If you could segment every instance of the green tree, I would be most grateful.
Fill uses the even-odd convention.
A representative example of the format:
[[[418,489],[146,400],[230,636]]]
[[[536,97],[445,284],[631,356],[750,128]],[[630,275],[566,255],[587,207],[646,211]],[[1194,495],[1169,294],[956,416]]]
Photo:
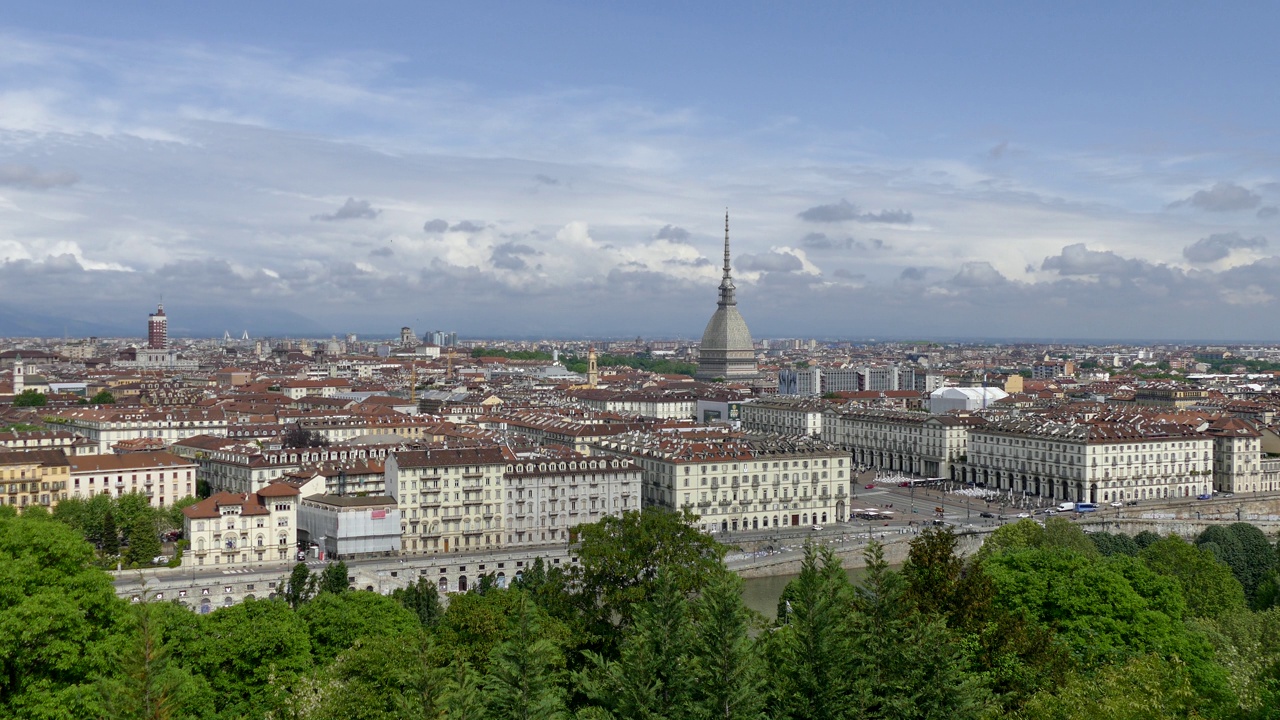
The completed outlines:
[[[628,624],[635,609],[652,594],[660,570],[667,570],[676,586],[682,593],[698,592],[722,565],[725,548],[693,525],[694,516],[655,507],[640,511],[628,511],[579,528],[579,583],[582,594],[595,609],[600,634],[609,634],[615,619],[623,625]]]
[[[397,588],[393,590],[391,597],[415,615],[424,628],[429,628],[435,625],[443,614],[436,585],[429,578],[419,577],[417,581],[410,584],[405,588]]]
[[[419,624],[411,613],[390,597],[368,592],[321,592],[297,609],[297,615],[305,622],[311,642],[312,654],[321,662],[329,662],[341,652],[351,647],[360,639],[379,636],[408,637],[418,630]]]
[[[0,513],[0,717],[47,718],[89,715],[88,698],[95,696],[93,681],[110,669],[104,649],[121,639],[120,626],[126,605],[116,597],[110,576],[92,566],[93,550],[77,532],[59,523]]]
[[[1166,660],[1153,653],[1130,659],[1126,662],[1105,666],[1094,674],[1072,674],[1063,686],[1042,693],[1031,699],[1024,711],[1023,717],[1041,720],[1151,720],[1163,718],[1200,718],[1200,703],[1186,666],[1178,660]]]
[[[114,404],[116,401],[115,397],[106,389],[100,391],[90,398],[88,402],[95,405],[108,404]]]
[[[850,699],[857,718],[978,718],[986,712],[989,694],[984,673],[970,673],[972,646],[948,629],[940,616],[922,613],[906,600],[906,581],[897,573],[889,569],[880,544],[874,543],[866,550],[867,573],[863,581],[855,588],[849,648],[853,683]]]
[[[278,584],[281,589],[280,594],[290,608],[296,609],[311,599],[316,593],[317,578],[308,569],[305,563],[297,563],[292,570],[288,578]]]
[[[152,561],[161,552],[161,545],[158,535],[154,518],[150,513],[136,515],[128,527],[128,546],[125,556],[125,560],[133,565],[142,566],[150,565]]]
[[[172,662],[163,634],[162,623],[155,618],[154,603],[145,601],[132,608],[133,630],[125,645],[113,657],[111,674],[99,680],[98,685],[106,714],[113,719],[163,720],[200,715],[200,709],[213,701],[206,684]]]
[[[1100,553],[1104,556],[1120,554],[1132,556],[1136,556],[1140,549],[1132,537],[1121,533],[1093,532],[1086,535],[1092,541]]]
[[[181,653],[183,664],[195,674],[206,679],[213,690],[215,700],[214,709],[224,717],[260,717],[281,712],[292,706],[294,691],[306,687],[305,680],[313,665],[307,628],[302,618],[283,603],[266,600],[247,599],[240,603],[220,609],[202,618],[202,632],[191,641],[174,647],[175,653]]]
[[[693,636],[688,601],[673,572],[664,568],[655,578],[650,599],[636,607],[634,621],[624,632],[617,661],[608,661],[599,653],[587,652],[588,669],[578,674],[579,685],[587,697],[619,718],[646,720],[691,718],[694,674],[690,671]]]
[[[340,655],[332,666],[331,675],[338,686],[326,696],[323,710],[318,714],[325,720],[436,720],[443,716],[444,696],[449,686],[450,676],[447,666],[448,655],[426,632],[416,631],[409,636],[391,635],[376,635],[359,640]]]
[[[693,678],[692,716],[701,720],[757,720],[764,717],[766,672],[760,649],[751,637],[752,613],[743,603],[743,584],[740,577],[731,572],[721,572],[708,585],[693,605],[694,628],[691,645],[691,670]]]
[[[1193,617],[1216,617],[1222,613],[1245,608],[1245,599],[1243,589],[1228,566],[1221,562],[1209,551],[1190,544],[1175,535],[1171,535],[1143,549],[1139,556],[1144,563],[1158,574],[1173,578],[1180,586],[1189,614]]]
[[[979,558],[983,559],[1008,552],[1040,548],[1044,542],[1044,528],[1038,523],[1028,518],[1002,526],[986,538],[978,553]]]
[[[47,397],[42,393],[33,389],[27,389],[14,397],[13,404],[14,407],[44,407],[47,403]]]
[[[101,528],[101,547],[102,553],[106,556],[114,556],[119,554],[120,542],[119,533],[115,520],[114,512],[109,508],[103,517]]]
[[[1255,525],[1239,522],[1224,526],[1212,526],[1204,530],[1197,538],[1195,544],[1210,550],[1229,566],[1244,590],[1246,598],[1252,602],[1259,585],[1276,566],[1276,553],[1264,534]]]
[[[541,634],[540,618],[535,605],[523,592],[513,591],[515,601],[507,640],[491,650],[485,682],[486,717],[498,720],[554,720],[565,716],[564,692],[559,683],[559,676],[563,669],[564,659],[559,647]]]
[[[316,588],[317,594],[324,593],[342,594],[349,590],[349,571],[344,562],[338,561],[327,564],[321,573]]]
[[[1050,517],[1045,520],[1043,540],[1043,547],[1050,548],[1060,548],[1072,551],[1086,557],[1094,558],[1102,556],[1097,547],[1077,525],[1065,519],[1057,517]]]
[[[800,575],[787,586],[778,620],[779,626],[770,637],[768,656],[773,673],[770,717],[827,720],[858,717],[850,700],[853,690],[852,677],[846,664],[852,641],[849,619],[852,591],[845,573],[833,551],[829,547],[806,544]]]
[[[480,684],[481,677],[465,660],[455,660],[451,668],[451,677],[444,694],[443,703],[446,709],[445,717],[449,720],[477,720],[485,717],[485,706]]]
[[[187,496],[176,501],[162,512],[161,521],[167,530],[183,530],[185,524],[183,510],[186,508],[199,502],[199,498],[192,496]]]
[[[1273,609],[1261,612],[1242,610],[1224,613],[1214,618],[1202,618],[1191,621],[1192,628],[1207,638],[1214,648],[1215,659],[1230,673],[1230,684],[1246,717],[1252,720],[1277,720],[1280,716],[1280,610]]]

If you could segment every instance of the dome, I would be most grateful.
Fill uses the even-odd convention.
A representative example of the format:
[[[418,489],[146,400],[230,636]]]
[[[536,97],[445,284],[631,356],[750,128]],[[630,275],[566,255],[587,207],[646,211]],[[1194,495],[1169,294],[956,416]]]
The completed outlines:
[[[728,379],[732,380],[757,378],[758,374],[753,342],[745,321],[736,307],[735,287],[731,278],[728,227],[728,217],[726,213],[726,228],[723,275],[719,290],[720,297],[717,309],[707,324],[703,334],[699,352],[698,370],[695,377],[701,380]]]
[[[717,309],[706,326],[701,341],[701,354],[705,354],[709,351],[746,351],[754,355],[753,341],[746,323],[736,306],[724,306]]]

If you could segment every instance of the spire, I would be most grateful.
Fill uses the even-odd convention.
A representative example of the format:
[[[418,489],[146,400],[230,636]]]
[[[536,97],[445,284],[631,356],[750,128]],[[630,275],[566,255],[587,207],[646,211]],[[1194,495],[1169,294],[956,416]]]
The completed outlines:
[[[719,287],[720,297],[718,304],[722,306],[737,305],[734,293],[735,289],[731,276],[730,255],[729,220],[729,214],[726,208],[725,227],[724,260],[722,280]]]

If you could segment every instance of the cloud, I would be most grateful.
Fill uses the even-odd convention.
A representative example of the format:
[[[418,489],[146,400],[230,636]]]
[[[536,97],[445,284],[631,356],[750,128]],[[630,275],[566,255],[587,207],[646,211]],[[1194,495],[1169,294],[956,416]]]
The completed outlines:
[[[955,276],[951,280],[951,284],[967,288],[985,288],[1006,283],[1007,279],[988,262],[984,261],[965,262]]]
[[[882,240],[874,238],[863,240],[848,237],[841,239],[832,238],[823,233],[810,233],[801,239],[801,244],[807,249],[819,251],[841,249],[867,252],[884,250],[890,247]]]
[[[424,223],[423,230],[428,233],[441,233],[446,232],[449,228],[449,224],[446,220],[440,219],[433,219]]]
[[[909,224],[913,222],[914,218],[912,212],[901,210],[884,210],[878,213],[862,213],[857,206],[844,199],[837,203],[812,207],[799,213],[797,217],[807,222],[831,223],[835,222],[852,221],[870,223]]]
[[[802,270],[804,266],[800,258],[790,253],[769,252],[757,254],[743,254],[738,261],[738,267],[745,271],[770,272],[790,272]]]
[[[1267,246],[1267,238],[1260,236],[1247,238],[1236,232],[1209,235],[1182,249],[1182,255],[1190,262],[1200,264],[1211,263],[1227,257],[1235,249],[1260,249]]]
[[[1074,276],[1123,273],[1130,268],[1133,261],[1124,259],[1112,251],[1090,251],[1083,242],[1064,247],[1059,255],[1046,258],[1041,265],[1041,270],[1055,271],[1062,276]]]
[[[313,215],[310,220],[330,222],[357,219],[372,219],[377,217],[381,211],[372,207],[368,200],[359,200],[349,197],[345,203],[334,213]]]
[[[1276,216],[1276,215],[1280,214],[1280,206],[1270,205],[1272,206],[1264,206],[1258,209],[1256,216],[1260,219],[1264,219]]]
[[[448,230],[452,232],[475,233],[484,230],[484,226],[464,220],[448,228]]]
[[[556,178],[543,174],[536,174],[533,179],[540,184],[552,186],[559,185],[560,181]]]
[[[370,251],[368,256],[375,257],[391,257],[395,255],[394,250],[389,247],[382,247]]]
[[[914,267],[905,267],[902,271],[899,277],[900,280],[908,282],[917,282],[925,280],[926,275],[926,271],[920,268]]]
[[[1226,212],[1251,209],[1258,207],[1261,202],[1261,197],[1253,191],[1230,182],[1219,182],[1207,190],[1198,190],[1187,198],[1176,201],[1167,206],[1172,209],[1185,206],[1189,206],[1211,212]]]
[[[62,171],[42,172],[30,165],[12,164],[0,165],[0,185],[7,186],[42,190],[56,187],[73,185],[80,180],[79,174],[69,171]]]
[[[655,238],[680,243],[688,243],[691,234],[684,228],[668,224],[658,231]]]
[[[541,252],[529,246],[512,242],[507,242],[494,247],[491,256],[491,260],[495,268],[510,270],[523,270],[527,268],[527,264],[523,257],[541,255]]]

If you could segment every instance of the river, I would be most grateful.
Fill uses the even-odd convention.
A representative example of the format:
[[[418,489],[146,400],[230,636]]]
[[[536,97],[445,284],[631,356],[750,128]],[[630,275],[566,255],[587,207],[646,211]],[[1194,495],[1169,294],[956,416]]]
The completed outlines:
[[[776,617],[777,604],[787,584],[798,576],[786,575],[744,579],[743,597],[746,605],[771,620]],[[851,582],[855,583],[860,582],[866,572],[865,568],[849,568],[846,572]]]

